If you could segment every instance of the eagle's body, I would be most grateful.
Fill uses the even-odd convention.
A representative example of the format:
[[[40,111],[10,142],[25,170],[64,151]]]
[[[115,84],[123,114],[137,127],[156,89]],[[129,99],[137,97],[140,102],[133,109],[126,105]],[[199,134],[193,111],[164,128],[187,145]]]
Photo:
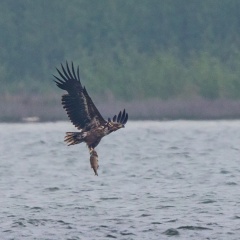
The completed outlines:
[[[82,142],[86,142],[87,146],[88,146],[89,150],[93,149],[98,145],[102,138],[108,134],[109,134],[109,132],[108,128],[104,126],[99,126],[101,127],[94,127],[93,129],[87,130],[83,130],[80,132],[67,132],[66,134],[65,141],[69,144],[67,145],[72,145],[77,144]]]
[[[111,133],[112,132],[124,127],[128,119],[128,115],[125,111],[121,112],[121,111],[111,119],[105,120],[101,115],[88,94],[86,89],[82,85],[80,79],[78,66],[76,75],[75,70],[73,64],[71,70],[70,69],[67,62],[66,64],[66,70],[61,64],[62,72],[57,69],[60,77],[53,76],[57,79],[55,81],[58,87],[69,92],[62,96],[62,103],[64,108],[67,112],[68,116],[73,124],[80,132],[67,132],[66,134],[65,141],[70,145],[79,144],[77,143],[85,142],[89,148],[90,154],[90,162],[92,157],[94,159],[98,159],[97,153],[94,149],[99,143],[103,137]],[[93,168],[95,173],[97,176],[96,168]]]

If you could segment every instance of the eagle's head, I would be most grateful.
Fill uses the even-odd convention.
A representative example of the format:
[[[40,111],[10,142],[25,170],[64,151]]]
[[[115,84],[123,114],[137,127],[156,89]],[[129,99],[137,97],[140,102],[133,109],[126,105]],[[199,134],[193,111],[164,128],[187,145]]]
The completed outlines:
[[[112,132],[125,127],[126,122],[127,124],[128,119],[128,115],[125,111],[125,108],[122,113],[121,110],[118,115],[118,116],[116,115],[112,118],[114,119],[108,118],[108,120],[107,124],[109,132]]]

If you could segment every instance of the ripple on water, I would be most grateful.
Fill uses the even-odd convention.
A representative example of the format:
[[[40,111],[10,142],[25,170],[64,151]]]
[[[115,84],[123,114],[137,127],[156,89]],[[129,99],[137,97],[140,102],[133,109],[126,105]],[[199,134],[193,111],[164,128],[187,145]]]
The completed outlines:
[[[109,238],[116,238],[118,237],[110,234],[107,234],[106,237]]]
[[[46,191],[52,192],[60,190],[60,188],[56,187],[48,187],[50,188],[45,188]]]
[[[198,226],[181,226],[176,229],[192,230],[213,230],[210,228]]]
[[[127,231],[129,230],[123,230],[125,231],[120,231],[120,234],[124,236],[136,235],[134,233]]]
[[[235,182],[226,182],[226,185],[234,186],[239,185]]]
[[[204,204],[209,204],[217,202],[216,201],[211,199],[207,199],[199,203]]]
[[[85,145],[81,145],[69,147],[65,146],[62,140],[66,131],[74,130],[70,123],[6,124],[0,124],[1,138],[5,140],[0,143],[1,158],[0,169],[0,185],[1,193],[0,202],[2,210],[0,214],[0,238],[5,240],[16,239],[20,240],[45,239],[57,240],[62,239],[96,239],[103,240],[111,238],[141,240],[168,238],[175,236],[179,239],[238,239],[240,234],[239,221],[240,216],[239,205],[240,194],[237,190],[240,168],[239,161],[240,121],[189,121],[140,122],[129,122],[125,129],[117,132],[103,139],[101,144],[97,148],[100,166],[98,177],[93,176],[89,163],[89,154]],[[9,151],[9,145],[14,142],[14,146]]]
[[[170,236],[175,236],[180,235],[179,231],[173,228],[169,228],[171,229],[168,229],[162,233],[165,235]]]

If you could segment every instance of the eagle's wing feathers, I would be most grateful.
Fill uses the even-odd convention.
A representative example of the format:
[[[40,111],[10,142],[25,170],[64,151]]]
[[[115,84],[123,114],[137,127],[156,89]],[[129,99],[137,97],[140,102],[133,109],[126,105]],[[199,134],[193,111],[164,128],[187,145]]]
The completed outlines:
[[[106,122],[105,120],[100,113],[93,102],[88,93],[85,87],[83,89],[84,96],[86,97],[86,100],[88,104],[88,111],[91,117],[91,118],[95,118],[95,119],[98,123],[99,126],[105,124]]]
[[[58,87],[62,89],[67,91],[69,93],[62,96],[62,103],[64,108],[67,112],[68,116],[73,124],[80,130],[89,126],[99,126],[106,122],[101,115],[88,94],[85,88],[82,87],[80,80],[79,71],[79,66],[77,69],[77,76],[75,72],[73,62],[71,71],[66,61],[66,70],[61,63],[62,73],[58,68],[57,71],[60,77],[54,76],[56,80],[55,81]]]
[[[75,127],[77,127],[79,130],[82,129],[91,122],[91,119],[89,115],[87,110],[86,101],[84,103],[84,99],[82,99],[78,96],[75,96],[70,94],[66,94],[62,96],[62,101],[63,107],[66,111],[69,118]]]
[[[121,110],[118,115],[114,115],[113,119],[112,120],[109,118],[108,117],[108,122],[111,122],[120,124],[125,125],[127,123],[128,119],[128,112],[127,114],[124,108],[123,113]]]

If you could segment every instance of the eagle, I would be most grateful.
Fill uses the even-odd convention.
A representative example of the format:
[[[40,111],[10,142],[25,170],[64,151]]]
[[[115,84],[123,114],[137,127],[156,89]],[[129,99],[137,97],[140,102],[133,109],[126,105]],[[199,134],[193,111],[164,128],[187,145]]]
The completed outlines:
[[[98,175],[97,170],[99,166],[98,163],[98,155],[95,149],[100,142],[103,137],[113,132],[125,127],[128,120],[128,114],[125,110],[121,111],[111,119],[109,117],[106,121],[100,113],[93,102],[86,89],[82,84],[80,80],[79,69],[79,65],[76,71],[73,63],[69,66],[67,61],[65,67],[61,63],[61,69],[56,68],[59,76],[53,75],[56,85],[61,89],[67,91],[67,94],[62,95],[62,103],[63,107],[66,111],[69,118],[72,123],[79,131],[77,132],[67,132],[64,140],[69,146],[85,142],[89,150],[90,156],[90,163],[96,176]]]

